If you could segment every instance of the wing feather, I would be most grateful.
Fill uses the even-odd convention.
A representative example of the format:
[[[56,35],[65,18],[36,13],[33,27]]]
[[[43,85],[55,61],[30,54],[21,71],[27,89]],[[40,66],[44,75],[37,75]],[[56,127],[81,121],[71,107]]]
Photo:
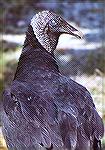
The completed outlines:
[[[98,140],[103,137],[104,129],[102,120],[96,111],[96,109],[92,99],[89,92],[85,88],[71,80],[62,77],[56,78],[57,81],[49,85],[51,90],[48,89],[38,90],[40,84],[32,85],[29,83],[24,82],[20,82],[15,80],[11,86],[12,87],[4,92],[4,109],[6,113],[4,119],[4,129],[7,137],[8,145],[12,148],[17,145],[18,148],[20,145],[26,148],[26,142],[34,146],[42,143],[46,147],[50,147],[52,143],[54,147],[64,147],[70,149],[70,148],[78,150],[84,150],[84,149],[88,150],[89,145],[91,148],[91,137],[94,141],[94,136]],[[19,140],[16,143],[16,138]],[[22,136],[24,137],[22,140]],[[85,146],[88,145],[88,147]]]

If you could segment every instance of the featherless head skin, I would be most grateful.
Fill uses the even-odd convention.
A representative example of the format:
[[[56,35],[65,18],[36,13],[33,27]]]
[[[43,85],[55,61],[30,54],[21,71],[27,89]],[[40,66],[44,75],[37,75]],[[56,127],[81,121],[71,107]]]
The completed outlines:
[[[83,35],[80,31],[69,24],[60,16],[50,11],[43,11],[41,12],[40,12],[34,16],[33,17],[31,20],[31,21],[30,25],[32,26],[34,33],[36,36],[36,37],[40,43],[48,52],[52,53],[56,48],[58,41],[59,36],[64,33],[67,34],[69,34],[81,39],[83,36]]]

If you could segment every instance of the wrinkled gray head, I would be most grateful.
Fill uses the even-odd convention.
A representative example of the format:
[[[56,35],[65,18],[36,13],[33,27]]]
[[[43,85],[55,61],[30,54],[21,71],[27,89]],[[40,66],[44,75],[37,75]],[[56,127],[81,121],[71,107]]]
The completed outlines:
[[[79,38],[82,38],[83,34],[76,29],[65,21],[63,18],[50,11],[44,11],[40,12],[34,16],[33,17],[31,20],[31,25],[33,29],[34,33],[36,36],[36,37],[42,46],[49,52],[53,52],[55,49],[57,45],[59,36],[63,33],[65,33],[70,34]]]

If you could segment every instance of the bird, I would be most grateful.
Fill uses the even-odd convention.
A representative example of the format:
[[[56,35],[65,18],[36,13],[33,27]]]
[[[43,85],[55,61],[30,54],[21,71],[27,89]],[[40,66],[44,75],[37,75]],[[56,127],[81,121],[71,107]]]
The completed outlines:
[[[74,27],[59,15],[52,11],[44,10],[39,12],[33,16],[27,29],[24,43],[15,74],[12,82],[10,86],[5,89],[3,93],[2,110],[2,114],[1,116],[3,132],[6,143],[9,150],[101,150],[101,139],[104,133],[104,127],[102,119],[99,115],[97,111],[94,103],[90,93],[85,87],[74,81],[71,78],[63,76],[60,71],[54,54],[60,35],[64,33],[68,34],[80,39],[83,38],[83,33]]]

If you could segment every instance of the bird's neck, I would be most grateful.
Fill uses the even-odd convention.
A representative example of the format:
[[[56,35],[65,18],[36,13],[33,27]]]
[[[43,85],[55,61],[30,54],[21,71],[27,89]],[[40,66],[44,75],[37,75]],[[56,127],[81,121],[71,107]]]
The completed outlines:
[[[58,43],[58,41],[60,34],[53,33],[49,31],[49,32],[46,31],[45,33],[44,29],[39,31],[39,29],[35,35],[35,31],[34,33],[32,26],[30,25],[29,24],[28,29],[26,33],[26,39],[24,43],[25,47],[28,43],[29,44],[33,47],[38,47],[39,49],[39,46],[42,50],[42,47],[47,51],[52,54],[53,54],[54,50],[55,50]]]
[[[24,45],[21,56],[20,57],[17,69],[15,74],[15,78],[14,79],[22,80],[26,81],[31,78],[33,81],[34,79],[34,77],[38,75],[38,71],[41,70],[44,72],[50,72],[59,73],[58,65],[57,64],[53,53],[50,53],[44,48],[43,47],[38,41],[34,34],[32,30],[32,28],[30,25],[29,27],[26,34],[26,38],[24,44]]]

